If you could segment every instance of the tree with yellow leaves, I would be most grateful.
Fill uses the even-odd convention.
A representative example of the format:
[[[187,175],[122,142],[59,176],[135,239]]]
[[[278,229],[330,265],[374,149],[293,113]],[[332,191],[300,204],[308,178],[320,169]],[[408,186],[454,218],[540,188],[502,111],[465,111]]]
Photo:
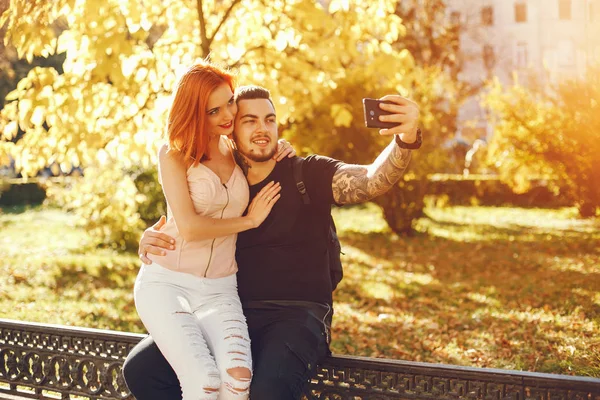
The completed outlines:
[[[104,242],[122,246],[135,245],[141,224],[137,208],[149,199],[139,191],[134,181],[138,173],[154,165],[157,145],[162,136],[165,118],[178,71],[207,56],[237,70],[240,83],[259,83],[273,90],[280,123],[289,126],[312,116],[315,106],[330,103],[329,94],[346,75],[346,69],[356,60],[361,60],[374,84],[384,86],[387,78],[409,73],[410,55],[394,52],[391,46],[403,32],[403,24],[394,13],[396,1],[331,0],[325,8],[319,1],[283,0],[268,2],[260,0],[198,0],[194,2],[179,0],[58,0],[50,2],[39,0],[11,0],[0,21],[0,25],[6,24],[6,40],[13,44],[21,57],[47,56],[58,53],[66,53],[62,74],[53,68],[35,67],[7,97],[7,103],[0,116],[3,140],[0,144],[0,163],[11,155],[25,177],[56,161],[65,171],[75,164],[85,166],[85,178],[75,191],[63,192],[63,202],[80,213],[88,228],[93,229]],[[26,132],[20,141],[12,142],[19,129]]]
[[[541,176],[551,178],[550,182],[557,191],[573,200],[577,205],[581,216],[588,217],[596,215],[600,204],[600,101],[600,66],[590,66],[585,79],[571,79],[561,84],[545,89],[540,85],[525,87],[519,84],[506,88],[497,81],[492,84],[485,101],[493,113],[494,134],[489,149],[489,162],[495,163],[503,179],[510,183],[518,191],[526,190],[530,176]]]
[[[422,148],[414,152],[408,172],[395,188],[373,200],[381,207],[387,223],[394,232],[401,234],[413,233],[413,221],[423,215],[428,174],[449,169],[450,157],[441,145],[455,135],[457,113],[461,103],[480,89],[457,79],[461,66],[459,62],[459,36],[461,27],[450,20],[444,0],[405,0],[397,3],[392,12],[405,27],[396,39],[389,42],[389,50],[385,52],[378,51],[365,55],[362,51],[349,55],[343,73],[333,86],[327,89],[327,102],[315,106],[310,117],[297,122],[286,129],[292,142],[299,145],[301,151],[322,153],[350,162],[364,164],[372,162],[388,139],[378,135],[377,130],[365,129],[361,97],[376,97],[395,92],[410,97],[420,106],[422,127],[424,139]],[[359,14],[350,13],[343,16],[346,29],[359,25],[363,17]]]

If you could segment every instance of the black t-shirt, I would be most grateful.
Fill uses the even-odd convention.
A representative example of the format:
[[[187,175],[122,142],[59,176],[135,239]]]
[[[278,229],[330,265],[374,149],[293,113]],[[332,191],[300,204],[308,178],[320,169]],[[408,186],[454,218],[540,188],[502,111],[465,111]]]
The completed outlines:
[[[332,177],[342,163],[331,158],[313,155],[306,158],[303,163],[303,179],[311,201],[311,205],[305,205],[295,183],[290,159],[285,159],[278,163],[269,176],[260,183],[250,186],[250,202],[268,182],[275,181],[281,184],[281,197],[274,206],[266,220],[257,228],[243,232],[238,235],[236,257],[238,265],[238,290],[242,302],[261,300],[284,300],[307,301],[332,304],[332,292],[327,253],[327,237],[329,228],[331,207],[334,202],[332,188]]]

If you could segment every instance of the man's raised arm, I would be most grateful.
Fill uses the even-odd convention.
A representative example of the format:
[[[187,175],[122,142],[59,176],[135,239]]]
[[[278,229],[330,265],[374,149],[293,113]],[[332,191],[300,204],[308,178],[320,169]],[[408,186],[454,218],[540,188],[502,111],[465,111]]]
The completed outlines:
[[[337,204],[352,204],[366,202],[386,192],[396,184],[405,171],[411,158],[411,148],[419,148],[421,139],[418,127],[419,109],[416,103],[398,95],[388,95],[380,100],[390,101],[395,104],[380,104],[381,109],[394,114],[381,116],[380,121],[398,123],[399,125],[393,128],[380,130],[380,134],[395,137],[392,141],[383,151],[371,165],[359,165],[347,164],[340,167],[333,176],[332,186],[334,199]]]

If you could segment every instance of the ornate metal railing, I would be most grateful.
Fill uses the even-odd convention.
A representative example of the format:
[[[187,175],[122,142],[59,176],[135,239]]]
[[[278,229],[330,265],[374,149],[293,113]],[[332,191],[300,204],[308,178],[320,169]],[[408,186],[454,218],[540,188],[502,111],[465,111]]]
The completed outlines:
[[[600,400],[600,379],[491,369],[483,369],[435,364],[397,361],[359,357],[335,356],[329,358],[320,366],[311,386],[313,398],[324,400],[438,399],[525,400]],[[0,399],[32,398],[41,399],[70,399],[82,397],[92,399],[128,399],[132,397],[122,377],[121,366],[128,352],[144,335],[23,322],[0,319]]]

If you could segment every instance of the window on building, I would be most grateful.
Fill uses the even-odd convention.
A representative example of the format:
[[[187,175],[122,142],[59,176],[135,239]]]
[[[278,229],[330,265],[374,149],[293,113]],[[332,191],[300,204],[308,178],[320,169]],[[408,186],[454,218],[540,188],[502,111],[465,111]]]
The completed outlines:
[[[483,48],[483,59],[484,65],[486,69],[491,70],[494,66],[496,61],[495,57],[494,48],[491,44],[486,44]]]
[[[588,5],[588,16],[587,16],[589,21],[591,22],[595,21],[596,17],[595,19],[594,12],[595,10],[593,6],[593,3],[590,2]]]
[[[522,2],[517,2],[519,3],[515,3],[515,22],[520,23],[528,22],[527,21],[527,8],[526,3]]]
[[[451,23],[455,25],[459,25],[461,21],[461,13],[457,11],[453,11],[451,14]]]
[[[484,26],[492,26],[494,22],[493,7],[491,6],[486,6],[481,9],[481,24]]]
[[[559,0],[559,19],[562,20],[571,20],[572,16],[572,1],[570,0]]]
[[[516,46],[515,53],[515,66],[518,68],[526,68],[528,64],[528,46],[526,42],[518,42]]]

